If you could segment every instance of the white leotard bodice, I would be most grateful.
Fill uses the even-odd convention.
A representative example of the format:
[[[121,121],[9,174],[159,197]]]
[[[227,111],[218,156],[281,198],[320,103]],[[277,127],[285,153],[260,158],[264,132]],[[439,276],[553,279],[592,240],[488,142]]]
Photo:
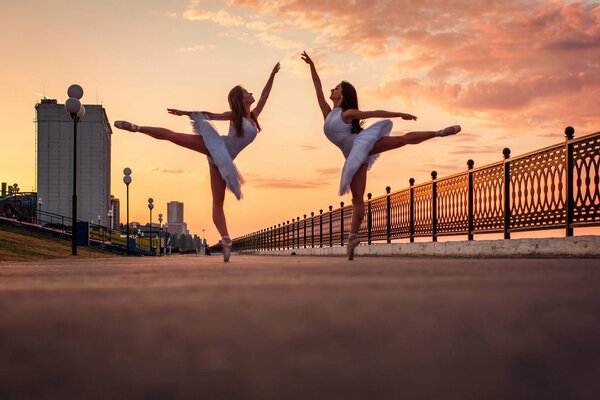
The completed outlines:
[[[257,136],[258,131],[257,127],[250,122],[247,118],[243,118],[243,136],[238,136],[234,127],[230,125],[228,134],[225,136],[223,136],[224,142],[227,149],[232,158],[235,159],[240,152],[251,143],[252,143]]]
[[[327,138],[341,150],[346,160],[342,172],[339,194],[342,195],[350,191],[350,185],[356,172],[363,164],[367,164],[369,169],[373,164],[380,154],[369,155],[374,146],[381,138],[390,134],[392,127],[392,122],[389,120],[382,120],[375,123],[357,134],[352,134],[352,125],[345,123],[342,119],[341,114],[343,110],[339,107],[335,107],[327,116],[324,123],[324,132]]]
[[[342,119],[341,114],[343,110],[339,107],[335,107],[331,111],[327,116],[324,123],[324,132],[327,138],[341,150],[345,158],[347,158],[352,148],[356,135],[352,134],[352,125],[345,123]]]

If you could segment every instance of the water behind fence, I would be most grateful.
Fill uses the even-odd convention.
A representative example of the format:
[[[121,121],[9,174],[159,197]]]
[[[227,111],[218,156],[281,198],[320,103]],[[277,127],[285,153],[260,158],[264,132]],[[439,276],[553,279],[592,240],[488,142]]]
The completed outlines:
[[[508,240],[513,232],[564,228],[566,236],[572,236],[574,227],[600,226],[600,132],[574,139],[574,128],[567,127],[565,142],[512,158],[508,147],[503,150],[504,160],[475,169],[473,160],[467,161],[468,171],[438,179],[434,170],[431,181],[415,185],[412,177],[408,188],[393,192],[387,186],[386,194],[375,198],[369,193],[365,208],[365,216],[358,235],[369,244],[376,241],[390,242],[395,239],[429,237],[435,242],[439,236],[464,235],[472,241],[475,234],[492,233],[503,233]],[[289,220],[240,237],[233,240],[233,250],[273,250],[344,245],[350,228],[352,207],[341,202],[340,208],[323,210]],[[219,251],[219,245],[211,250]]]

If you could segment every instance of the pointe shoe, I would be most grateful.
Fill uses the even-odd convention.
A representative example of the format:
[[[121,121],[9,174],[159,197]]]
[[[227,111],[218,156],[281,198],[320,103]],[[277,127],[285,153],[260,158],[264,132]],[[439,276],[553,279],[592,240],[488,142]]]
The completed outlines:
[[[120,129],[126,130],[132,132],[138,132],[139,130],[139,126],[126,121],[119,120],[114,122],[114,126]]]
[[[351,261],[354,259],[354,252],[356,247],[360,244],[361,240],[356,236],[351,239],[349,238],[348,240],[347,247],[346,251],[348,260]]]
[[[460,125],[454,125],[441,130],[437,131],[436,136],[441,137],[447,136],[454,135],[460,132],[462,128],[461,127]]]
[[[232,243],[231,241],[227,242],[220,240],[220,243],[222,247],[223,258],[224,262],[229,262],[230,257],[232,248]]]

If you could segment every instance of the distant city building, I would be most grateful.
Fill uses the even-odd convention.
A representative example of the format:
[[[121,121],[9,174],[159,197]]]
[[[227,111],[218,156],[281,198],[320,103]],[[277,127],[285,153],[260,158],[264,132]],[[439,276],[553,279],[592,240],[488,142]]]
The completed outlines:
[[[72,207],[73,121],[63,105],[52,99],[45,99],[36,105],[37,149],[37,182],[38,196],[44,199],[44,211],[70,217]],[[86,114],[78,124],[77,131],[77,163],[78,220],[97,221],[99,215],[105,222],[111,205],[110,194],[111,138],[112,131],[104,108],[100,105],[85,105]]]
[[[189,233],[187,225],[184,221],[184,204],[180,202],[176,201],[171,202],[167,203],[167,219],[166,230],[171,234],[175,234],[180,235],[184,234],[188,235]]]
[[[113,216],[112,217],[112,224],[111,228],[116,230],[119,229],[120,225],[120,200],[112,195],[111,194],[110,203],[110,208],[112,211]]]

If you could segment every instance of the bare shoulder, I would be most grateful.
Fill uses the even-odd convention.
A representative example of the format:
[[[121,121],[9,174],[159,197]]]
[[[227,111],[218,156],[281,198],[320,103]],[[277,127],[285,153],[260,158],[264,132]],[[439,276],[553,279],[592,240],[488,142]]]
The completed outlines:
[[[346,123],[348,123],[355,119],[360,119],[359,115],[360,113],[361,112],[357,109],[348,109],[341,112],[341,116],[342,120]]]

